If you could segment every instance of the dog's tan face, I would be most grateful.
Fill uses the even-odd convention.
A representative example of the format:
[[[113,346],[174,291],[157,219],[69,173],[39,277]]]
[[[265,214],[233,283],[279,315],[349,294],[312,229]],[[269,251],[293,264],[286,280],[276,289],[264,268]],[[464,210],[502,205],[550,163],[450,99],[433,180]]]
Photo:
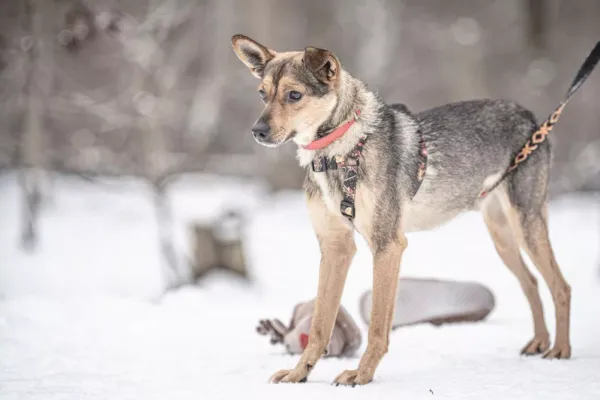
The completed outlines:
[[[337,102],[340,72],[340,63],[331,52],[322,49],[308,48],[300,52],[292,52],[278,53],[242,35],[235,35],[232,39],[233,48],[239,58],[261,82],[258,88],[259,94],[265,104],[265,109],[251,130],[257,142],[266,146],[276,147],[292,139],[299,145],[306,145],[315,139],[317,130],[329,117]]]

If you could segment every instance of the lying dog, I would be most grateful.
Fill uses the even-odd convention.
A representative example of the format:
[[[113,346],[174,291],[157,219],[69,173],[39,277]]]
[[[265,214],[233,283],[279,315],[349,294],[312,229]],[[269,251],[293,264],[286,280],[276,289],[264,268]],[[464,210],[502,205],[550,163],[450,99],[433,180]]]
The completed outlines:
[[[534,336],[521,351],[525,354],[544,353],[545,358],[569,358],[571,354],[569,331],[571,289],[560,271],[548,237],[547,191],[552,147],[546,138],[570,97],[592,70],[600,57],[600,42],[581,69],[566,98],[552,116],[539,127],[530,111],[512,102],[503,100],[477,100],[448,104],[413,115],[404,105],[387,105],[362,83],[342,68],[338,59],[330,51],[309,47],[303,51],[278,53],[242,35],[234,35],[232,44],[237,56],[261,81],[258,91],[265,104],[265,110],[252,128],[255,139],[264,146],[277,147],[291,140],[297,144],[300,165],[307,168],[305,187],[309,213],[322,253],[316,306],[307,346],[295,369],[276,372],[270,380],[274,382],[303,382],[325,351],[331,336],[349,266],[356,250],[353,235],[355,229],[365,238],[373,254],[373,290],[368,345],[356,370],[346,370],[335,379],[335,384],[352,385],[369,383],[388,346],[402,254],[408,245],[405,233],[434,228],[469,210],[481,211],[500,257],[519,280],[533,314]],[[550,289],[556,310],[556,336],[552,350],[535,278],[527,268],[520,254],[520,248],[526,251]]]

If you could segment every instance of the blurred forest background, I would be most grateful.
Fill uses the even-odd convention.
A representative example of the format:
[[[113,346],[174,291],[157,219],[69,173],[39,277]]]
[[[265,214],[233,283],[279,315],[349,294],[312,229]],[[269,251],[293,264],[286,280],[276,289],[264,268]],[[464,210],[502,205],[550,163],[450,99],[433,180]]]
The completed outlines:
[[[405,102],[414,112],[446,102],[483,97],[512,98],[534,111],[540,120],[546,117],[562,97],[584,58],[600,37],[600,0],[477,0],[463,1],[405,0],[47,0],[2,0],[0,4],[0,169],[30,168],[86,175],[137,175],[161,182],[182,172],[201,171],[265,178],[274,189],[299,187],[303,174],[295,161],[293,144],[274,152],[256,145],[248,130],[263,107],[254,90],[257,83],[231,51],[230,38],[235,32],[245,34],[277,50],[301,49],[309,45],[331,49],[351,73],[365,81],[389,102]],[[600,75],[596,72],[576,96],[553,134],[556,146],[552,193],[600,188]]]
[[[0,171],[18,171],[29,220],[33,225],[40,194],[54,172],[77,175],[93,180],[95,176],[134,176],[146,178],[154,190],[159,215],[168,214],[163,193],[171,179],[189,171],[252,177],[266,181],[272,189],[300,188],[303,172],[296,163],[293,144],[275,151],[256,145],[249,130],[263,106],[255,92],[257,82],[233,54],[229,38],[236,33],[245,34],[277,50],[301,49],[309,45],[331,49],[351,73],[365,81],[388,101],[405,103],[415,112],[447,102],[486,97],[513,99],[533,110],[541,121],[560,101],[580,65],[600,37],[600,0],[468,0],[461,1],[403,0],[1,0],[0,5]],[[572,101],[553,134],[556,146],[551,193],[600,189],[600,73],[596,72]]]
[[[246,386],[264,400],[278,396],[262,389],[263,374],[283,362],[279,352],[259,343],[252,332],[258,317],[286,316],[296,302],[310,299],[317,285],[319,252],[300,192],[284,193],[289,189],[300,189],[305,172],[297,164],[295,144],[272,150],[256,144],[250,130],[263,108],[255,79],[233,53],[230,38],[240,32],[276,50],[300,50],[312,45],[333,51],[346,69],[391,103],[405,103],[414,113],[448,102],[478,98],[509,98],[532,110],[543,121],[561,101],[580,66],[600,38],[600,0],[0,0],[0,399],[112,398],[240,398]],[[506,352],[516,334],[531,323],[513,277],[505,271],[478,216],[467,217],[436,238],[421,233],[403,260],[403,274],[439,279],[463,279],[488,285],[495,294],[504,295],[489,327],[452,329],[439,333],[427,328],[406,333],[422,348],[398,348],[405,364],[390,362],[382,377],[398,374],[396,365],[417,366],[406,375],[411,381],[408,398],[438,395],[457,398],[482,393],[482,398],[535,397],[584,395],[599,389],[597,374],[600,323],[587,305],[598,297],[598,282],[590,282],[590,264],[600,278],[599,228],[600,192],[600,65],[570,102],[551,135],[555,150],[551,187],[552,196],[587,191],[551,211],[552,239],[566,276],[577,292],[573,302],[574,340],[582,353],[567,368],[507,361]],[[360,250],[346,285],[344,303],[358,317],[358,299],[372,282],[371,255]],[[162,296],[191,282],[201,282],[198,290],[181,290],[179,296]],[[405,393],[378,383],[373,393]],[[483,373],[476,386],[467,384],[474,368]],[[321,370],[333,374],[340,364],[336,361]],[[543,302],[549,304],[551,293],[540,286]],[[356,240],[359,249],[369,249],[363,240]],[[496,344],[485,351],[483,341]],[[484,339],[483,330],[495,333]]]

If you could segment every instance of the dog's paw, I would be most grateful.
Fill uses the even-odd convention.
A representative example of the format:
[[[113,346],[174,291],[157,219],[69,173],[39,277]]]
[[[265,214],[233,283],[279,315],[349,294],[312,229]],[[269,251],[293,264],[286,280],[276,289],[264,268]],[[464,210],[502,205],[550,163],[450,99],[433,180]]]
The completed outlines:
[[[269,381],[272,383],[302,383],[306,382],[307,378],[307,373],[304,371],[300,371],[296,369],[291,370],[281,370],[272,375]]]
[[[541,354],[547,352],[550,346],[550,340],[548,335],[545,336],[535,337],[530,341],[528,343],[521,351],[521,355],[532,355]]]
[[[543,356],[544,359],[569,359],[571,356],[571,347],[568,343],[563,345],[555,344],[552,349],[547,351]]]
[[[359,370],[346,370],[341,374],[334,380],[333,385],[337,386],[341,385],[348,386],[364,385],[370,383],[372,380],[372,376],[369,376]]]

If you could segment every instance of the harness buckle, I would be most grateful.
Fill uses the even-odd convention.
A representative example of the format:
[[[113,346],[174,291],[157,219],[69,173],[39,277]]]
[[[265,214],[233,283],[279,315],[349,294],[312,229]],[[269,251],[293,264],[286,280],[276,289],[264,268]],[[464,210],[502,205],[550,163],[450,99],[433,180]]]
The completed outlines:
[[[311,161],[311,167],[313,172],[324,172],[330,170],[337,170],[338,168],[338,164],[335,159],[328,160],[326,157],[318,157],[320,158],[316,158]]]
[[[320,157],[312,160],[311,165],[313,173],[314,172],[323,172],[327,170],[327,161],[325,157]]]
[[[341,214],[350,219],[353,219],[355,216],[355,208],[354,203],[346,200],[342,200],[340,206],[340,210]]]

